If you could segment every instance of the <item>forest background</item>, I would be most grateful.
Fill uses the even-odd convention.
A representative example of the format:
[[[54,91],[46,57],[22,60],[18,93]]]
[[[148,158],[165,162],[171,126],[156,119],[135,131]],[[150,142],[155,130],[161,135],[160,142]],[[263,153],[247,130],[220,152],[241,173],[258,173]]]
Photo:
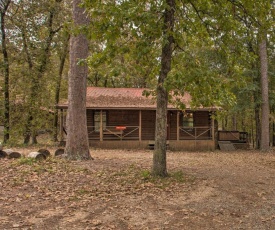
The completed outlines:
[[[262,80],[263,67],[261,64],[266,61],[268,81],[268,106],[270,110],[267,115],[269,128],[270,144],[274,145],[275,82],[274,75],[275,70],[274,33],[274,1],[247,1],[243,0],[199,1],[184,0],[176,1],[173,60],[171,70],[165,82],[166,87],[180,93],[187,91],[191,93],[194,107],[202,104],[206,106],[213,105],[221,106],[223,110],[218,114],[220,129],[248,131],[253,147],[260,148],[261,128],[263,124],[263,98],[264,90]],[[55,105],[61,100],[67,98],[68,78],[68,47],[70,35],[79,31],[72,26],[70,1],[64,0],[39,1],[25,0],[1,1],[1,47],[0,104],[1,108],[0,121],[4,128],[3,141],[12,144],[23,144],[37,143],[37,135],[43,132],[50,132],[53,141],[58,141],[58,119]],[[165,7],[158,1],[85,1],[85,6],[90,17],[89,27],[82,28],[90,39],[90,56],[87,61],[89,65],[88,85],[108,87],[141,87],[154,88],[157,83],[162,38],[163,34],[158,20]],[[260,59],[262,50],[266,51],[267,59]]]

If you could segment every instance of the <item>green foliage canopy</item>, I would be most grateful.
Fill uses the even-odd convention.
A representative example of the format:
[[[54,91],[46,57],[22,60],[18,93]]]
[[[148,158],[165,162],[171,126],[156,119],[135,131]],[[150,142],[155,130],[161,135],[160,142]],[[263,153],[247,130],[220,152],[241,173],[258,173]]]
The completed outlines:
[[[176,1],[176,8],[175,13],[176,21],[173,36],[175,40],[172,69],[165,83],[167,90],[181,96],[186,90],[193,96],[193,106],[230,105],[234,104],[235,98],[231,89],[244,84],[243,75],[244,69],[237,59],[236,52],[244,61],[249,56],[241,44],[236,44],[236,38],[242,38],[244,30],[234,19],[234,11],[229,9],[230,2],[224,1],[220,3],[205,1],[187,1]],[[135,1],[131,0],[119,1],[87,1],[85,3],[91,19],[90,32],[90,38],[94,41],[99,41],[98,45],[89,58],[89,62],[92,72],[104,75],[109,79],[115,79],[116,83],[112,86],[120,87],[124,86],[149,87],[155,89],[160,67],[160,56],[163,38],[161,21],[162,13],[165,8],[165,1]],[[221,7],[227,8],[226,12],[221,12]],[[138,82],[144,82],[140,86]],[[135,81],[136,85],[131,84]]]

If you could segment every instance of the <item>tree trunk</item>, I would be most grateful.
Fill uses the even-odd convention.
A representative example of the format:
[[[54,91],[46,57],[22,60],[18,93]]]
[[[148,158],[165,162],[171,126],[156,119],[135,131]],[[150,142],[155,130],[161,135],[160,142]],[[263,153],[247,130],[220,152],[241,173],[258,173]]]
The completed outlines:
[[[8,149],[4,150],[7,155],[7,158],[11,159],[14,158],[20,158],[22,155],[18,152],[11,149]]]
[[[60,61],[58,77],[57,82],[55,96],[55,104],[57,105],[59,102],[62,77],[63,72],[66,59],[68,51],[68,47],[70,36],[68,35],[65,41],[64,46],[63,52],[62,52]],[[56,108],[54,116],[54,126],[53,139],[56,143],[58,141],[58,137],[57,139],[58,133],[58,111]]]
[[[65,151],[69,159],[76,160],[76,159],[85,160],[91,159],[89,148],[87,127],[86,110],[86,89],[88,70],[87,64],[83,60],[88,57],[88,41],[84,34],[79,34],[71,36],[70,47],[70,66],[69,81],[68,98],[67,125],[67,137]],[[73,18],[75,26],[85,26],[88,22],[87,16],[85,14],[84,9],[79,7],[81,0],[73,0]],[[81,64],[78,63],[82,60]]]
[[[168,97],[168,93],[164,86],[165,79],[166,79],[171,69],[172,56],[173,50],[174,39],[172,34],[174,26],[175,0],[166,0],[167,6],[164,13],[163,40],[163,45],[161,57],[161,67],[160,74],[158,79],[157,94],[156,124],[155,135],[155,147],[154,151],[153,160],[152,174],[158,176],[167,176],[166,157],[166,149],[167,127],[167,111]]]
[[[31,76],[31,74],[33,71],[33,64],[30,52],[29,53],[28,43],[26,37],[26,31],[25,27],[23,28],[22,29],[22,33],[23,49],[26,55],[29,71],[29,76]],[[30,130],[32,118],[30,115],[30,111],[29,110],[27,120],[25,125],[24,140],[23,144],[29,144],[31,136],[31,130]]]
[[[252,141],[253,150],[255,148],[254,133],[254,122],[249,123],[251,124],[251,135],[250,144]],[[253,121],[253,114],[251,117],[251,121]]]
[[[268,151],[269,149],[269,119],[269,103],[268,88],[269,90],[268,83],[268,68],[267,47],[267,42],[266,33],[264,33],[260,36],[259,49],[260,62],[261,82],[261,96],[262,100],[261,105],[261,142],[260,149],[263,151]]]
[[[36,160],[45,160],[47,158],[43,153],[37,152],[30,152],[27,156],[27,157],[32,158],[34,158]]]
[[[259,105],[256,105],[255,110],[255,127],[256,125],[255,133],[256,131],[255,138],[255,147],[256,149],[260,149],[261,137],[261,129],[260,114],[260,110]]]
[[[50,55],[50,50],[52,43],[53,38],[56,32],[53,28],[54,21],[54,17],[56,13],[55,4],[51,9],[48,16],[47,23],[48,35],[46,39],[44,48],[41,52],[39,59],[40,62],[36,73],[32,76],[31,83],[31,91],[29,105],[29,110],[26,127],[25,135],[24,144],[28,144],[30,140],[29,134],[31,135],[33,143],[37,143],[36,136],[33,136],[36,132],[36,128],[32,121],[37,117],[37,114],[39,114],[40,104],[38,101],[38,96],[41,89],[41,80],[46,70],[48,63]],[[22,34],[23,39],[24,43],[24,47],[27,57],[30,72],[33,71],[32,68],[33,67],[32,62],[24,36],[24,34]],[[55,0],[56,4],[60,3],[60,0]]]
[[[4,141],[5,144],[9,139],[10,137],[10,112],[9,93],[9,61],[8,57],[6,41],[5,22],[5,18],[7,10],[11,1],[9,0],[8,0],[3,3],[3,7],[1,10],[1,19],[0,17],[1,23],[1,36],[2,42],[1,40],[2,46],[3,61],[4,71]]]

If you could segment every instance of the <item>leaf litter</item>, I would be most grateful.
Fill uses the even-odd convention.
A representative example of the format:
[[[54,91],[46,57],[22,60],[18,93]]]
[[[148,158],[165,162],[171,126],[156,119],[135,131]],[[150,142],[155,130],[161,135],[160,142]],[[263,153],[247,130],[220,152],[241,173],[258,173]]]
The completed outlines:
[[[25,158],[10,160],[0,159],[0,211],[0,229],[275,229],[275,170],[274,166],[275,154],[264,154],[255,151],[225,152],[167,152],[167,163],[170,177],[164,178],[153,177],[150,173],[152,161],[152,151],[140,150],[90,150],[95,160],[91,161],[68,161],[64,159],[51,157],[44,161],[36,161]]]

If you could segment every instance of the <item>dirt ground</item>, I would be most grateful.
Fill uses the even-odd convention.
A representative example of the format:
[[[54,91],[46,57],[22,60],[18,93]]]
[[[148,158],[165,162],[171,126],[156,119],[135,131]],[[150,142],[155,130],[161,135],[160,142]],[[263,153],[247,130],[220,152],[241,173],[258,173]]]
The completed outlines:
[[[78,161],[72,162],[60,158],[52,157],[42,162],[36,162],[27,158],[23,158],[15,160],[5,159],[0,159],[0,229],[69,229],[181,229],[275,229],[275,153],[264,154],[254,151],[226,152],[167,152],[167,165],[170,176],[164,179],[154,178],[149,174],[152,163],[152,151],[95,150],[90,149],[94,160],[83,162]],[[16,149],[26,154],[29,149]],[[55,149],[50,149],[53,154]]]

